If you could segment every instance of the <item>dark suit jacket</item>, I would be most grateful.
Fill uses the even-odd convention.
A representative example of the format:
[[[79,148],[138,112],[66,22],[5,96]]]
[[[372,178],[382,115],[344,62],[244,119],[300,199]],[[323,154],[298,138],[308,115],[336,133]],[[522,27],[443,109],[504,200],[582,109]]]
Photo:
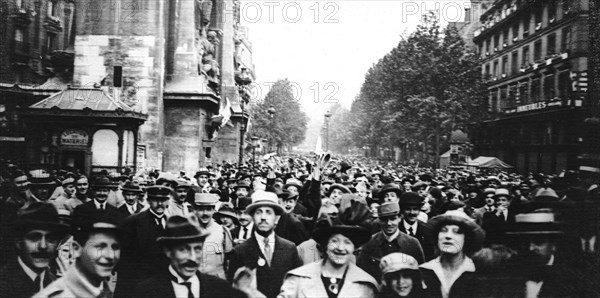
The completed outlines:
[[[235,247],[231,254],[228,273],[228,280],[231,282],[237,269],[244,266],[252,269],[257,268],[257,289],[269,298],[277,296],[283,283],[284,276],[289,271],[295,268],[302,266],[303,264],[298,255],[296,247],[293,243],[276,235],[275,238],[275,246],[271,262],[271,266],[265,265],[259,266],[258,262],[259,258],[265,258],[259,246],[255,237],[253,236],[247,241]]]
[[[133,294],[134,286],[139,282],[161,272],[169,263],[161,248],[156,241],[157,238],[164,235],[165,231],[157,225],[153,214],[148,209],[137,214],[129,216],[125,220],[124,227],[125,233],[122,257],[118,265],[119,278],[115,292],[115,297],[129,297]]]
[[[171,276],[167,270],[162,270],[165,271],[156,275],[137,284],[134,297],[139,298],[150,298],[154,297],[159,298],[180,298],[175,296],[175,293],[171,281]],[[245,297],[245,295],[239,291],[232,289],[232,286],[226,281],[210,275],[198,273],[198,275],[200,282],[200,293],[199,297],[213,297],[218,298],[241,297]]]
[[[124,204],[118,208],[118,210],[123,216],[127,217],[134,214],[129,213],[129,211],[126,205],[127,204]],[[135,214],[141,212],[144,207],[142,204],[138,203],[136,205]]]
[[[309,239],[309,235],[304,226],[302,222],[293,215],[283,212],[275,228],[275,233],[279,236],[292,242],[298,245],[305,241]]]
[[[89,216],[102,211],[97,209],[95,204],[95,200],[91,200],[80,205],[75,208],[72,215],[72,219],[74,223],[84,221],[89,218]],[[110,210],[121,214],[117,208],[105,202],[105,212]]]
[[[16,257],[10,260],[0,271],[0,297],[13,298],[29,298],[38,292],[38,286],[34,283],[20,266]],[[57,279],[56,276],[51,273],[47,269],[44,280],[44,287]]]
[[[414,237],[418,240],[422,248],[425,257],[425,261],[429,261],[435,257],[435,245],[436,241],[432,238],[431,229],[425,223],[421,221],[417,221],[417,231]],[[409,234],[405,229],[404,224],[404,220],[402,220],[399,225],[399,229],[402,233]]]
[[[416,238],[412,237],[400,232],[397,238],[389,244],[382,232],[378,232],[366,244],[361,247],[359,255],[356,264],[362,269],[373,276],[377,280],[381,280],[381,270],[379,266],[381,258],[386,255],[393,252],[400,252],[410,255],[416,259],[419,264],[424,263],[424,256],[423,251],[419,242]]]

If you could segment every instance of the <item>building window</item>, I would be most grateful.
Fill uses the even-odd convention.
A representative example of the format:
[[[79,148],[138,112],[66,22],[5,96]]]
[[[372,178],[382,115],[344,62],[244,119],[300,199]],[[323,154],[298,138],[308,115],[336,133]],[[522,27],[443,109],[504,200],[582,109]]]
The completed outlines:
[[[519,23],[517,20],[516,24],[514,24],[512,31],[512,41],[515,42],[519,40]]]
[[[507,103],[507,107],[511,107],[515,106],[516,97],[517,91],[517,85],[515,84],[508,86]]]
[[[544,81],[544,97],[548,100],[550,100],[556,97],[555,78],[553,74],[550,74],[545,76]]]
[[[14,50],[23,52],[27,52],[29,50],[28,47],[28,43],[26,43],[25,38],[25,31],[21,29],[15,29],[13,38],[14,46]]]
[[[543,10],[541,6],[540,8],[536,10],[535,15],[535,31],[537,31],[541,29],[542,27],[542,16]]]
[[[549,24],[553,24],[556,20],[557,10],[556,0],[549,0],[548,3],[548,22]]]
[[[512,53],[511,62],[511,74],[515,74],[518,73],[519,69],[518,60],[518,53],[517,51],[513,51]]]
[[[498,109],[498,90],[493,90],[492,89],[491,94],[490,111],[492,112],[496,112]]]
[[[534,43],[534,62],[538,62],[542,57],[542,39],[538,40]]]
[[[558,80],[559,78],[559,95],[563,101],[571,99],[570,98],[572,87],[571,82],[570,75],[569,71],[564,71],[559,74]]]
[[[57,45],[57,35],[53,33],[47,33],[47,39],[46,44],[47,54],[50,54],[50,52],[56,49]]]
[[[531,16],[532,15],[528,14],[524,17],[523,24],[523,38],[525,38],[529,36],[529,33],[531,21]]]
[[[523,66],[526,66],[530,61],[530,55],[529,46],[525,46],[524,48],[523,46],[523,51],[522,62]]]
[[[487,43],[486,56],[490,55],[491,51],[491,46],[492,40],[491,38],[487,40]]]
[[[92,151],[93,152],[92,159],[92,166],[97,166],[114,167],[118,166],[118,161],[119,151],[118,144],[119,138],[117,134],[112,130],[108,129],[101,129],[96,132],[93,136]]]
[[[562,0],[562,5],[563,15],[566,15],[570,13],[572,8],[571,0]]]
[[[530,98],[531,102],[536,102],[540,101],[540,91],[541,93],[540,87],[541,89],[540,82],[540,78],[535,78],[532,80],[531,87],[531,96]]]
[[[485,77],[486,79],[491,75],[490,72],[490,65],[489,63],[485,65],[484,79]]]
[[[15,3],[15,5],[17,9],[21,9],[22,7],[22,0],[16,0]]]
[[[492,70],[494,79],[497,79],[499,69],[498,66],[498,60],[496,59],[493,64],[493,68]]]
[[[503,78],[507,76],[508,66],[508,56],[506,55],[502,57],[502,61],[501,76]]]
[[[553,33],[549,35],[548,34],[547,43],[547,55],[550,56],[556,54],[556,35],[557,34]]]
[[[528,88],[529,86],[528,81],[522,81],[524,82],[520,82],[518,88],[518,92],[516,100],[517,104],[525,104],[529,102],[529,92]]]
[[[502,87],[499,89],[500,93],[500,110],[503,110],[507,108],[508,106],[508,86],[504,87]]]
[[[561,44],[561,52],[563,52],[564,53],[569,51],[571,46],[571,28],[569,27],[565,27],[562,29]]]
[[[49,0],[47,3],[47,12],[48,16],[57,16],[57,3],[51,0]]]
[[[499,34],[494,37],[494,52],[496,52],[500,49],[501,45],[500,42],[501,38],[500,34]]]
[[[507,47],[509,43],[509,31],[507,28],[505,31],[504,29],[503,36],[503,47]]]

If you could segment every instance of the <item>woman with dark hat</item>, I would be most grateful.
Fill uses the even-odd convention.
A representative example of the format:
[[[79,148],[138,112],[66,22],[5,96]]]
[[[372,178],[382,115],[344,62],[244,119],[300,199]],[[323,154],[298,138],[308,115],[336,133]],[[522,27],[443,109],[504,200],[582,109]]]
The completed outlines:
[[[315,232],[314,237],[323,253],[324,260],[308,264],[290,271],[286,275],[278,297],[327,297],[332,298],[341,297],[374,297],[378,291],[378,284],[374,278],[351,262],[356,247],[359,247],[370,239],[370,233],[368,229],[359,226],[341,225],[336,225],[322,228]]]
[[[461,210],[450,210],[442,214],[434,217],[428,221],[432,233],[433,239],[437,239],[437,245],[438,257],[420,266],[422,271],[424,284],[427,286],[426,292],[426,296],[433,297],[470,297],[472,288],[478,286],[475,274],[475,266],[470,256],[481,248],[485,235],[483,229]]]

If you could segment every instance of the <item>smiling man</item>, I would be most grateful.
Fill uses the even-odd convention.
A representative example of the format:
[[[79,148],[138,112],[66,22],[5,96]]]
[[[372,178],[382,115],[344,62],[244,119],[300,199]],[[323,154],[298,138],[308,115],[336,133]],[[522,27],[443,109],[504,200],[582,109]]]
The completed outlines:
[[[117,208],[107,203],[108,196],[110,191],[111,182],[108,178],[104,176],[100,176],[93,181],[92,188],[94,193],[93,200],[89,201],[78,206],[74,209],[73,216],[73,220],[79,222],[84,221],[86,216],[96,213],[100,213],[108,211],[115,212],[119,214]],[[73,182],[73,190],[75,187],[75,182]]]
[[[169,261],[169,266],[164,268],[160,273],[138,284],[135,297],[145,298],[150,297],[187,297],[191,298],[210,297],[232,297],[239,296],[226,281],[210,275],[200,273],[199,269],[203,261],[205,241],[210,232],[199,227],[198,219],[193,215],[186,217],[175,215],[168,219],[165,235],[156,239]]]
[[[257,284],[257,289],[267,297],[276,297],[279,292],[285,274],[290,270],[301,266],[302,262],[299,257],[294,243],[276,235],[274,231],[277,221],[277,217],[283,213],[283,209],[278,203],[278,198],[275,193],[264,191],[257,191],[252,194],[252,203],[247,208],[247,213],[252,216],[254,223],[254,232],[251,238],[235,247],[232,252],[229,265],[228,274],[228,280],[232,280],[237,269],[244,266],[252,269],[256,268]]]
[[[402,216],[402,220],[399,226],[399,230],[404,233],[417,239],[422,247],[425,256],[425,260],[428,261],[434,258],[434,241],[430,235],[430,229],[425,222],[420,221],[418,218],[425,199],[416,193],[414,192],[405,192],[400,197],[400,207]]]
[[[379,207],[378,212],[379,218],[381,222],[381,231],[375,234],[363,247],[357,259],[357,265],[378,280],[381,278],[381,271],[379,264],[382,257],[391,253],[400,252],[410,255],[416,259],[420,265],[424,260],[424,256],[422,248],[418,240],[399,231],[399,226],[401,222],[399,204],[395,202],[386,202]]]
[[[111,276],[121,256],[122,231],[120,227],[122,219],[119,213],[113,210],[107,212],[91,214],[83,221],[75,223],[76,228],[73,236],[74,242],[74,254],[76,258],[75,264],[66,271],[66,274],[32,297],[40,298],[45,297],[112,297],[112,292],[107,281]]]
[[[18,255],[0,270],[0,297],[27,298],[46,287],[57,278],[49,271],[49,265],[52,259],[56,257],[58,243],[62,237],[66,235],[69,227],[60,223],[58,214],[54,206],[48,203],[33,203],[21,213],[14,224],[13,230],[16,234],[15,244],[17,248]]]

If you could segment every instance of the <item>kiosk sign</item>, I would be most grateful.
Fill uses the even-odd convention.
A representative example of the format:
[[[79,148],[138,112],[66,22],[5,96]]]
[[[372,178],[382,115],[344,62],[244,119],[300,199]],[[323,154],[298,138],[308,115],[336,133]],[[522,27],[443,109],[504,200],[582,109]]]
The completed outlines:
[[[79,129],[66,129],[61,135],[61,142],[60,140],[61,145],[74,146],[87,146],[89,142],[89,136],[87,132],[83,130]]]

